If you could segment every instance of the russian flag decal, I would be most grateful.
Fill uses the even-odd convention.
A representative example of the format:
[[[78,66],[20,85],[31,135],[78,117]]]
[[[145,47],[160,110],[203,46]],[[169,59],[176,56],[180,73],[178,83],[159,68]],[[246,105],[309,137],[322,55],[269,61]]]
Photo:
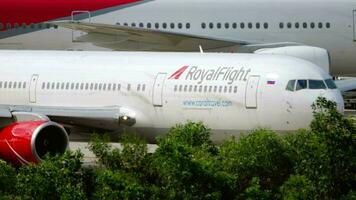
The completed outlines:
[[[275,83],[275,81],[267,81],[267,84],[270,85],[274,85]]]

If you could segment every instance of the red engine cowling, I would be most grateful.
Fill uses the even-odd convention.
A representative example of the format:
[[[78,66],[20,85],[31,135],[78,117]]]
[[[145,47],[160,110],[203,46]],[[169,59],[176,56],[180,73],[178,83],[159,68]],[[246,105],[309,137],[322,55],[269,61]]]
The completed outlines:
[[[68,147],[69,142],[67,133],[64,128],[60,125],[54,122],[50,121],[31,121],[27,122],[20,122],[14,123],[0,130],[0,157],[5,160],[15,165],[20,165],[32,163],[39,163],[47,153],[52,154],[63,154]]]

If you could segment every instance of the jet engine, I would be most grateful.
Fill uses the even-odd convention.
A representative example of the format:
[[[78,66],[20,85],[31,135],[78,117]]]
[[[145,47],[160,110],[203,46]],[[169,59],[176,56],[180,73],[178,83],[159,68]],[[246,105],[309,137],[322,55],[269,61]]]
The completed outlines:
[[[39,121],[17,122],[0,129],[0,157],[5,160],[17,166],[25,164],[35,163],[39,163],[43,159],[46,154],[63,154],[68,147],[69,141],[67,133],[64,128],[60,125],[54,122],[45,120]]]

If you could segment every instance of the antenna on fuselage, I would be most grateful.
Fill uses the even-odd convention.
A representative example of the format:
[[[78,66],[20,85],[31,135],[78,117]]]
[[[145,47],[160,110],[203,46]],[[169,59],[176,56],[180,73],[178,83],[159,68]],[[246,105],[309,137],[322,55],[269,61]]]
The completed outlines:
[[[200,53],[204,53],[203,49],[201,45],[199,45],[199,47]]]

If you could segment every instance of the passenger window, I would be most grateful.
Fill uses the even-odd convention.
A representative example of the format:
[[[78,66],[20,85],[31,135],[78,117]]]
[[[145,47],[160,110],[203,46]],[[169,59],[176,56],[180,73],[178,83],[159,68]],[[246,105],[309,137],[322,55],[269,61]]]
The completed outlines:
[[[298,29],[300,28],[298,27],[300,27],[298,22],[296,23],[295,24],[295,28]]]
[[[61,88],[63,91],[64,87],[64,83],[61,84]]]
[[[102,83],[100,83],[99,86],[99,90],[102,90]]]
[[[287,28],[290,28],[288,29],[292,28],[292,23],[288,22],[290,23],[287,23]]]
[[[111,83],[109,83],[108,86],[108,91],[112,90],[111,89]]]
[[[84,88],[84,83],[81,83],[80,86],[80,90],[83,90]]]
[[[322,29],[323,27],[323,25],[320,21],[318,24],[318,28]]]
[[[256,28],[259,29],[260,29],[260,23],[256,23]]]
[[[106,88],[106,84],[103,84],[103,89],[105,92]]]
[[[178,87],[176,84],[174,87],[174,92],[176,92]]]
[[[232,86],[230,86],[229,89],[229,93],[232,93]]]
[[[70,89],[69,88],[69,83],[67,81],[66,86],[66,90]]]
[[[53,82],[51,86],[52,91],[55,87],[55,83]]]
[[[74,87],[74,83],[71,83],[71,88],[73,91]]]
[[[178,28],[181,29],[182,29],[183,26],[182,23],[178,23]]]
[[[140,91],[141,87],[141,85],[139,83],[137,86],[137,91]]]
[[[204,92],[207,92],[208,86],[204,86]]]
[[[229,29],[229,23],[225,23],[225,28],[228,29]]]
[[[294,91],[295,84],[296,80],[290,80],[287,85],[286,90],[289,91]]]
[[[159,23],[155,23],[155,28],[158,29],[159,29]]]
[[[219,87],[215,86],[214,87],[214,92],[217,92],[217,88]]]
[[[132,27],[136,27],[136,24],[134,23],[131,24]]]
[[[234,93],[237,93],[238,86],[235,86],[234,89]]]
[[[175,28],[175,24],[173,23],[171,23],[170,26],[171,29],[174,29]]]
[[[112,88],[114,92],[116,89],[116,84],[113,84],[113,88]]]
[[[45,89],[45,82],[43,82],[42,85],[42,89]]]
[[[162,26],[165,30],[167,28],[167,24],[165,23],[163,23]]]
[[[151,23],[147,23],[147,28],[151,28],[152,27]]]
[[[281,22],[279,25],[280,29],[283,29],[284,27],[284,23]]]
[[[217,28],[220,29],[221,27],[221,23],[217,23]]]
[[[245,24],[244,23],[240,23],[240,28],[243,29],[245,28]]]
[[[209,92],[212,92],[212,86],[209,86]]]
[[[182,87],[184,86],[180,85],[179,86],[179,92],[181,92],[183,88]]]
[[[128,84],[127,87],[127,91],[130,91],[131,88],[131,84]]]
[[[323,80],[309,80],[309,89],[326,89],[326,87]]]
[[[51,83],[47,82],[47,89],[50,89],[50,84]]]
[[[337,89],[337,87],[332,79],[326,79],[325,82],[328,88],[331,89]]]
[[[250,29],[254,28],[253,27],[252,23],[248,23],[248,28]]]
[[[199,87],[199,92],[203,92],[202,91],[203,88],[201,84]]]
[[[190,85],[189,88],[189,92],[192,92],[193,86],[194,85]]]
[[[194,88],[194,92],[197,92],[197,85],[195,85]]]
[[[233,23],[232,25],[233,29],[236,29],[237,27],[237,23]]]
[[[190,23],[186,23],[186,29],[190,29]]]
[[[4,87],[6,90],[7,86],[7,81],[5,81],[4,83]]]
[[[145,91],[146,86],[147,85],[143,84],[142,89],[142,91]]]
[[[222,91],[223,86],[219,86],[219,93],[223,92]]]
[[[268,23],[264,23],[264,25],[263,25],[265,29],[268,29]]]
[[[209,28],[212,29],[214,28],[214,24],[213,23],[209,23]]]
[[[11,24],[9,23],[7,23],[6,26],[7,29],[11,29]]]
[[[19,82],[18,88],[21,89],[22,87],[22,82]],[[1,85],[1,81],[0,83]],[[0,86],[0,88],[1,88],[1,87]]]
[[[56,87],[57,91],[60,87],[60,83],[58,82],[57,82]]]
[[[139,23],[139,27],[142,28],[144,27],[144,24],[143,23]]]
[[[303,27],[305,30],[308,26],[306,22],[303,23]]]
[[[121,89],[121,84],[118,84],[117,90],[120,91]]]
[[[298,80],[296,86],[296,91],[300,90],[308,88],[307,87],[307,80]]]
[[[26,82],[24,82],[23,85],[23,89],[27,88],[26,87]]]
[[[9,89],[13,88],[12,87],[12,82],[10,80],[9,85]]]
[[[225,86],[224,89],[224,93],[227,93],[227,86]]]
[[[328,28],[328,30],[331,26],[331,25],[328,21],[326,24],[326,28]]]
[[[310,25],[310,26],[313,30],[315,27],[315,23],[312,22]]]
[[[98,88],[98,83],[95,83],[94,88],[94,90],[97,90]]]
[[[186,84],[184,87],[184,92],[187,92],[188,86]]]

